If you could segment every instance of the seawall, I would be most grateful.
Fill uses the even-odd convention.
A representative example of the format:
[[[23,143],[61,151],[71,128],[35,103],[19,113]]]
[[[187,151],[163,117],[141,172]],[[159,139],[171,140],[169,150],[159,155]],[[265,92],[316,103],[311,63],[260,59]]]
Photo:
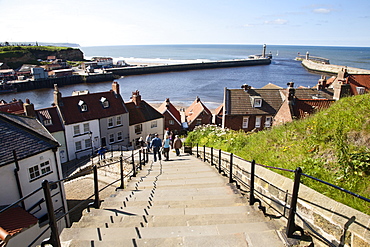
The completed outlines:
[[[349,74],[370,74],[370,70],[361,69],[357,68],[349,67],[345,66],[328,64],[320,63],[309,60],[304,59],[303,61],[302,59],[302,66],[311,72],[316,72],[329,74],[333,75],[337,75],[338,72],[344,69],[346,69]]]
[[[271,59],[267,58],[262,58],[260,59],[247,59],[229,60],[215,61],[207,62],[191,63],[185,64],[163,65],[148,66],[144,67],[140,66],[136,67],[114,68],[105,70],[108,72],[122,76],[129,75],[135,75],[155,73],[171,72],[178,71],[195,70],[206,69],[221,68],[234,67],[249,66],[264,65],[268,65],[271,63]]]

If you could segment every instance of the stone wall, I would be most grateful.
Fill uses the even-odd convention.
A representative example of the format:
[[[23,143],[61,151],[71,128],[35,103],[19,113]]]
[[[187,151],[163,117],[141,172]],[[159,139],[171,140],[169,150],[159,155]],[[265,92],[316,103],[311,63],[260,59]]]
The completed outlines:
[[[323,237],[335,246],[370,246],[370,216],[327,197],[302,184],[300,184],[297,208],[297,214],[295,217],[295,223],[304,229],[313,239],[315,246],[326,246],[329,244],[319,238]],[[293,180],[283,176],[263,167],[256,165],[255,170],[255,191],[254,196],[262,201],[262,205],[267,208],[267,213],[286,222],[288,217],[293,187]],[[242,190],[249,191],[251,163],[233,155],[233,174],[234,180],[238,180]],[[223,172],[228,176],[230,171],[230,153],[222,152],[221,157],[221,164]],[[198,147],[199,157],[211,163],[211,148],[205,148],[205,157],[203,151],[205,147]],[[218,157],[218,150],[213,150],[213,164],[215,164],[215,169],[218,169],[219,160]],[[193,154],[196,155],[196,148],[193,148]]]

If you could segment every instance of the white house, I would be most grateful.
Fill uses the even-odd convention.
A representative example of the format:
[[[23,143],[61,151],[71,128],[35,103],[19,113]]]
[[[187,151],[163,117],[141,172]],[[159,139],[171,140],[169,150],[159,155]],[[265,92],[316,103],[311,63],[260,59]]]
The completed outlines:
[[[164,126],[164,119],[163,115],[143,100],[141,98],[139,91],[132,92],[132,97],[130,102],[125,103],[126,107],[129,112],[129,126],[130,138],[131,142],[137,142],[141,136],[145,141],[145,137],[149,134],[159,134],[161,138],[163,138]]]
[[[53,181],[59,181],[62,177],[59,154],[59,144],[44,127],[39,121],[34,118],[3,113],[0,113],[0,130],[1,134],[0,149],[0,209],[4,208],[41,187],[44,180]],[[47,226],[48,221],[46,204],[44,198],[43,190],[39,190],[23,202],[0,214],[0,229],[2,229],[0,236],[5,236],[0,241],[8,242],[9,246],[22,246],[26,243],[32,242]],[[59,183],[51,189],[54,212],[57,217],[62,215],[67,211],[67,207],[63,183]],[[64,218],[57,223],[60,231],[69,224],[68,219]],[[48,230],[39,240],[37,243],[50,236],[50,232]]]

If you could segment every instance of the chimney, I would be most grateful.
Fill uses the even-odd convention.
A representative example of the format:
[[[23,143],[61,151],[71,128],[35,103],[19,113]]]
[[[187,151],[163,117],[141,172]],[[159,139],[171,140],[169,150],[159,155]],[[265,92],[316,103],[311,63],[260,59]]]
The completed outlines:
[[[169,108],[170,106],[170,102],[169,98],[166,98],[166,108]]]
[[[112,85],[112,89],[115,94],[120,94],[120,90],[119,85],[117,81],[113,81]]]
[[[244,84],[240,87],[243,89],[247,92],[248,92],[248,90],[252,87],[246,84]]]
[[[61,106],[63,105],[62,101],[62,97],[61,92],[60,93],[57,85],[58,84],[54,84],[54,102],[53,102],[56,106],[60,105]]]
[[[342,70],[338,72],[338,74],[336,79],[333,83],[333,87],[334,91],[333,99],[338,100],[341,98],[345,97],[350,95],[350,86],[347,82],[347,70],[342,68]]]
[[[34,105],[30,103],[30,100],[28,99],[26,99],[26,103],[23,104],[23,108],[26,116],[34,117],[36,116],[34,108]]]
[[[134,91],[136,92],[132,92],[132,100],[137,107],[140,107],[141,101],[141,96],[138,90]]]
[[[294,104],[295,92],[294,86],[294,82],[289,82],[288,84],[287,82],[288,88],[287,87],[288,94],[288,98],[289,104]]]
[[[317,89],[318,90],[322,90],[326,88],[327,87],[326,82],[327,84],[326,76],[322,75],[320,79],[318,80]]]
[[[200,101],[200,99],[198,95],[196,98],[197,103],[201,102]]]

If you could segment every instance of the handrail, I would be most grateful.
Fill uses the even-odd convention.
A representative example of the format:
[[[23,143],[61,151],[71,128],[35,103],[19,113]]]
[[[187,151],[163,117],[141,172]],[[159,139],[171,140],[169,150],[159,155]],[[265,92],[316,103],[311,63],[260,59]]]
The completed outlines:
[[[141,149],[136,152],[132,149],[132,154],[124,159],[123,158],[122,151],[118,161],[113,161],[112,157],[106,159],[108,160],[112,160],[112,163],[106,164],[98,167],[92,163],[93,167],[74,175],[68,176],[56,181],[49,181],[45,180],[42,186],[29,193],[29,194],[19,199],[11,204],[0,210],[0,214],[24,201],[39,191],[44,190],[44,198],[45,200],[41,203],[47,203],[47,208],[49,213],[53,213],[54,216],[49,217],[49,226],[40,234],[33,240],[31,244],[34,244],[48,229],[53,229],[51,235],[49,239],[42,241],[41,246],[46,244],[50,244],[54,246],[60,246],[60,242],[56,228],[56,222],[62,219],[85,203],[93,197],[95,196],[95,201],[94,206],[97,208],[98,204],[97,200],[99,200],[98,194],[105,189],[111,185],[119,181],[120,179],[118,179],[105,186],[99,190],[97,184],[97,168],[103,168],[109,166],[118,162],[122,163],[127,160],[132,159],[132,170],[127,171],[127,173],[123,176],[123,165],[120,165],[121,181],[123,183],[122,179],[126,178],[133,174],[132,176],[136,175],[136,172],[139,168],[141,171],[143,165],[148,162],[148,153],[146,149]],[[90,172],[94,171],[94,193],[83,201],[76,205],[74,207],[63,214],[56,219],[51,205],[46,201],[52,202],[50,201],[51,195],[47,192],[48,188],[50,191],[50,186],[77,178],[92,173]],[[139,154],[139,163],[137,166],[134,159]],[[122,184],[120,185],[119,189],[124,185]]]

